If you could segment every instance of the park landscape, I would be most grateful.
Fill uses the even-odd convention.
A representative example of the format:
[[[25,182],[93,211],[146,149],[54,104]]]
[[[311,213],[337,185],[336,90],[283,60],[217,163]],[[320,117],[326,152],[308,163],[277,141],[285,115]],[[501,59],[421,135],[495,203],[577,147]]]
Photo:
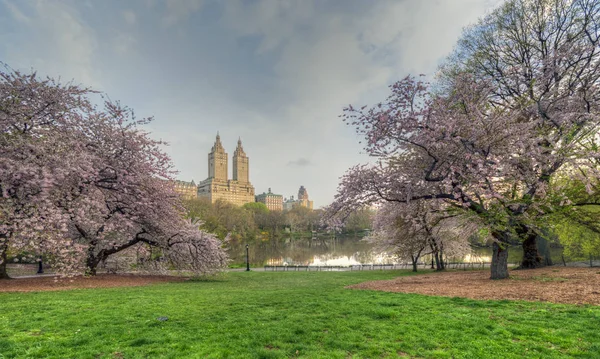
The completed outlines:
[[[95,89],[3,65],[0,80],[0,358],[387,358],[596,358],[600,356],[600,267],[594,266],[600,254],[599,197],[600,3],[592,0],[506,0],[466,29],[432,76],[413,74],[391,83],[385,96],[370,104],[353,104],[339,109],[343,121],[356,133],[370,161],[350,167],[341,178],[332,202],[317,211],[298,208],[284,214],[253,202],[238,206],[219,201],[183,200],[173,187],[178,171],[166,149],[169,145],[151,134],[152,117],[138,118],[132,109]],[[407,265],[405,270],[266,272],[261,259],[244,271],[239,249],[274,243],[296,244],[305,235],[317,246],[320,238],[341,236],[360,232],[371,247]],[[489,248],[491,260],[479,270],[449,266],[473,255],[474,248]],[[19,263],[32,264],[43,261],[47,275],[11,275]],[[109,273],[106,263],[119,260],[126,264]],[[509,263],[509,250],[519,252],[519,263]],[[561,263],[550,252],[560,250]]]

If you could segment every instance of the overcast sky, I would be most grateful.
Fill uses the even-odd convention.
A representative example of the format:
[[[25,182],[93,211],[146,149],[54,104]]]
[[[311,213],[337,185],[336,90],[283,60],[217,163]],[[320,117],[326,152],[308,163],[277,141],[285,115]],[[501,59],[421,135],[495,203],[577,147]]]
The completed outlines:
[[[218,130],[230,160],[239,135],[250,160],[250,178],[258,194],[270,188],[276,193],[296,196],[300,185],[304,185],[318,208],[333,200],[339,177],[352,165],[368,161],[352,128],[344,125],[339,117],[344,106],[371,104],[384,99],[388,95],[387,85],[409,74],[434,74],[437,66],[452,49],[463,28],[499,5],[501,0],[256,0],[251,1],[231,0],[90,0],[54,1],[0,0],[0,60],[13,68],[23,70],[36,69],[38,73],[91,86],[134,108],[138,117],[155,116],[155,121],[148,127],[154,137],[168,141],[171,145],[166,148],[179,172],[179,179],[201,181],[207,177],[207,156]]]

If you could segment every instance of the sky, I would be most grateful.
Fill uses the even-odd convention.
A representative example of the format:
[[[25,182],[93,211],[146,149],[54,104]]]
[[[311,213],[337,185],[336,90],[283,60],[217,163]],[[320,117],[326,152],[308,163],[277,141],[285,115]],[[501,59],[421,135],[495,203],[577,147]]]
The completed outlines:
[[[250,179],[258,195],[269,189],[286,197],[296,196],[301,185],[305,186],[316,208],[327,205],[333,200],[340,177],[353,165],[370,161],[353,129],[342,122],[339,116],[346,105],[372,105],[387,98],[389,85],[410,74],[433,76],[438,66],[452,50],[463,29],[499,5],[501,0],[109,0],[0,0],[0,60],[14,69],[29,71],[91,87],[134,109],[137,117],[155,117],[147,127],[153,137],[170,143],[165,149],[179,172],[178,179],[199,182],[208,176],[208,155],[218,131],[230,159],[230,178],[232,158],[239,136],[250,159]]]

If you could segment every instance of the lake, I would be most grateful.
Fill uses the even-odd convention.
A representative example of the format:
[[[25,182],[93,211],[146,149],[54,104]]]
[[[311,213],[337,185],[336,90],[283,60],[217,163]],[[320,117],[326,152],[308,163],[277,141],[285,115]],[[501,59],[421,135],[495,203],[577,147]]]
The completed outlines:
[[[250,262],[252,266],[274,265],[345,266],[364,264],[388,264],[405,262],[394,257],[375,250],[372,244],[363,241],[361,237],[348,236],[333,238],[320,236],[314,239],[306,238],[286,238],[248,243]],[[450,262],[491,262],[491,247],[474,248],[472,253],[467,255],[463,258],[450,258]],[[230,243],[228,251],[232,260],[232,264],[239,265],[245,264],[246,258],[245,243]],[[518,263],[521,259],[521,247],[509,248],[509,263]],[[426,262],[431,257],[425,257]]]

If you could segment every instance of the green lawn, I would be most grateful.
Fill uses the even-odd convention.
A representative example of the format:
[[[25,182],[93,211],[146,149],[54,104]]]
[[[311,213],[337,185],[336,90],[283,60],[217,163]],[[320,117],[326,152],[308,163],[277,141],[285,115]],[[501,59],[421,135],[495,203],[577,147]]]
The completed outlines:
[[[409,273],[397,271],[374,271],[370,272],[341,272],[229,273],[218,281],[172,283],[141,287],[32,293],[0,293],[0,358],[310,358],[380,358],[411,357],[434,358],[600,358],[600,307],[501,301],[483,301],[343,289],[346,285],[374,279],[386,279]],[[156,320],[162,315],[169,319],[163,322]]]

